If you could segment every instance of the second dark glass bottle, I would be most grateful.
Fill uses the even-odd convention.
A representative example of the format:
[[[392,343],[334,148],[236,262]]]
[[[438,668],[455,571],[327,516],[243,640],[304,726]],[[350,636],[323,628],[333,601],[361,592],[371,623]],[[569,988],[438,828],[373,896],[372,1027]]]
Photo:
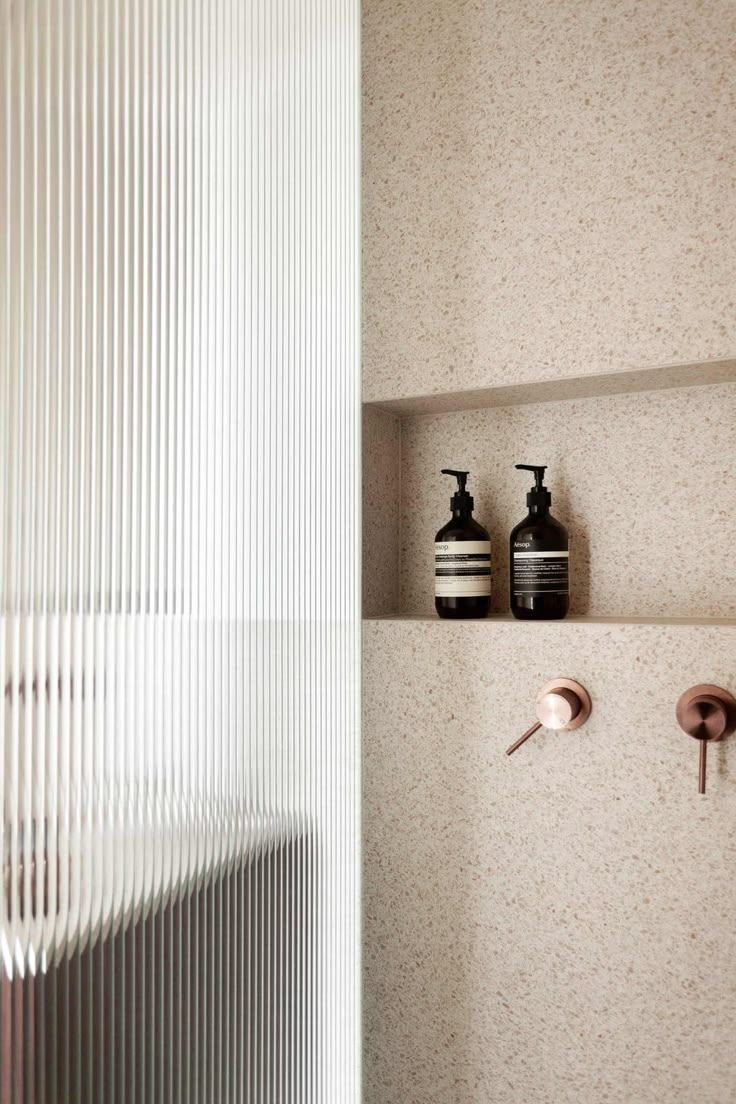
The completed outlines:
[[[510,538],[510,604],[513,615],[519,619],[562,619],[567,615],[569,608],[569,542],[567,529],[550,514],[551,494],[543,483],[546,467],[517,464],[515,468],[534,472],[535,485],[527,495],[528,516],[512,530]]]

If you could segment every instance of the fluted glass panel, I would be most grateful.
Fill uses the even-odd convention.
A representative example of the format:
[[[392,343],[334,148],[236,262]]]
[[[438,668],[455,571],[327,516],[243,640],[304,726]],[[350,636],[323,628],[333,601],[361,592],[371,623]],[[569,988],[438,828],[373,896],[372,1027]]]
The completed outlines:
[[[330,1102],[346,1104],[359,1099],[358,991],[359,653],[358,588],[358,0],[0,0],[0,667],[5,681],[0,733],[0,1102]]]

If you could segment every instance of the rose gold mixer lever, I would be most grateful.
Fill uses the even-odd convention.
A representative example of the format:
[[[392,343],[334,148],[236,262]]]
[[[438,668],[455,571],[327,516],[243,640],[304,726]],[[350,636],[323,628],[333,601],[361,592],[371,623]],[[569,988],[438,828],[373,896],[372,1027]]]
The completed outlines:
[[[558,678],[544,685],[537,694],[536,705],[537,722],[532,726],[506,750],[506,755],[511,755],[531,736],[543,726],[560,731],[570,731],[581,727],[590,716],[592,705],[589,694],[581,684],[575,681],[563,678]]]
[[[726,690],[712,684],[700,684],[691,688],[682,694],[676,705],[676,714],[679,725],[685,732],[699,741],[699,778],[698,793],[704,795],[706,784],[707,743],[711,741],[716,742],[731,734],[736,728],[736,698]]]

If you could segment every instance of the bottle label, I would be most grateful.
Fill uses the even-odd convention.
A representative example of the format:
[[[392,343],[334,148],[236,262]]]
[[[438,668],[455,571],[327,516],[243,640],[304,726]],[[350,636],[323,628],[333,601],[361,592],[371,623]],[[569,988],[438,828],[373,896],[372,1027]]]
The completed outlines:
[[[489,596],[491,592],[491,554],[490,541],[435,541],[435,597],[466,597]]]
[[[512,591],[514,595],[542,595],[546,594],[565,595],[569,594],[569,551],[545,548],[543,542],[518,542],[512,550]]]

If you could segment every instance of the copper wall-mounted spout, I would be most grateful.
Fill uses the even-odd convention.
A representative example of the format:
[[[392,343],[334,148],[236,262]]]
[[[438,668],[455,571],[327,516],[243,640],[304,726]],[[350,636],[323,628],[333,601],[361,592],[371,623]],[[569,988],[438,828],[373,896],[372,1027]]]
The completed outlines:
[[[704,794],[706,789],[707,744],[712,741],[716,742],[731,734],[736,728],[736,699],[730,692],[711,684],[698,684],[682,694],[676,705],[676,715],[679,725],[686,733],[699,741],[699,771],[698,794]]]
[[[543,726],[559,731],[570,731],[578,728],[586,722],[591,713],[592,705],[590,696],[581,684],[573,680],[558,678],[544,685],[537,694],[536,705],[537,722],[532,726],[506,750],[506,755],[511,755],[531,736]]]

